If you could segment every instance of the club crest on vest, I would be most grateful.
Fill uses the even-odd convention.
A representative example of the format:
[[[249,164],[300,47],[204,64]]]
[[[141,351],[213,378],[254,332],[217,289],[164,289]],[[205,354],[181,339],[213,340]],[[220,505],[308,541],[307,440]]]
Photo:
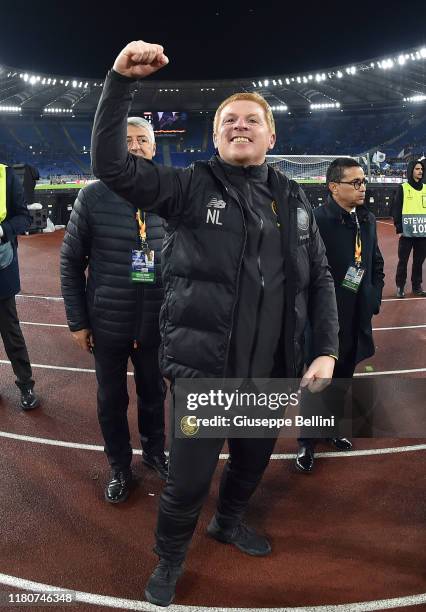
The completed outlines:
[[[299,243],[303,242],[309,239],[309,216],[305,210],[299,207],[297,209],[297,219],[298,233]]]

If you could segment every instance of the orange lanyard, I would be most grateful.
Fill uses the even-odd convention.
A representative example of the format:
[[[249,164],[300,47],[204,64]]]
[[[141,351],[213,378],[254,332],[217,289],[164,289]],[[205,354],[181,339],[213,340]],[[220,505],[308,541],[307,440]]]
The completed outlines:
[[[355,242],[355,263],[360,266],[362,257],[361,258],[362,250],[361,235],[359,222],[356,213],[354,213],[355,215],[356,222],[357,228]]]
[[[141,240],[142,241],[146,241],[146,223],[145,214],[143,211],[143,219],[142,221],[141,215],[139,209],[136,214],[136,218],[139,226],[139,233]]]

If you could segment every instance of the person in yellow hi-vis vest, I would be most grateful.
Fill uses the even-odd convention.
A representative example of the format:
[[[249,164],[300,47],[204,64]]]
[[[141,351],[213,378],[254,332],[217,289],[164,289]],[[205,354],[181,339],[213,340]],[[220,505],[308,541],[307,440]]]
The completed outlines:
[[[39,401],[33,390],[34,384],[31,367],[25,342],[20,326],[16,308],[15,296],[20,290],[20,283],[17,250],[17,235],[25,232],[31,226],[31,218],[26,205],[20,181],[11,168],[0,163],[0,332],[6,352],[16,377],[16,383],[21,393],[20,407],[24,410],[29,410],[35,408],[39,405]]]
[[[398,248],[398,264],[396,274],[397,298],[405,298],[405,286],[407,275],[407,264],[412,249],[413,251],[413,259],[411,279],[413,294],[420,297],[426,297],[426,293],[422,287],[422,267],[426,257],[426,185],[422,183],[425,175],[424,163],[420,161],[410,161],[407,167],[407,182],[401,185],[393,205],[393,216],[396,232],[400,236]]]

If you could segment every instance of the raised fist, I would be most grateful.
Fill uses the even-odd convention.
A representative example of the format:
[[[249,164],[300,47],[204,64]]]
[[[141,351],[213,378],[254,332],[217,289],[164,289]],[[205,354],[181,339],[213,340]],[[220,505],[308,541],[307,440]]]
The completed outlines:
[[[127,77],[138,79],[148,76],[168,64],[169,61],[161,45],[153,44],[141,40],[131,42],[121,51],[114,62],[113,69],[120,74]]]

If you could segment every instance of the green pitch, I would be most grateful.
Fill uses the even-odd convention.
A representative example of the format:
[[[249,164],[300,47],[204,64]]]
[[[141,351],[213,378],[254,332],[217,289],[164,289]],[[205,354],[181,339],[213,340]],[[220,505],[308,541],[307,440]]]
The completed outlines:
[[[83,183],[79,184],[75,183],[70,183],[66,184],[40,184],[35,187],[36,190],[59,190],[70,189],[74,190],[83,188],[85,186]],[[323,182],[316,179],[296,179],[296,182],[301,183],[309,183],[313,184],[316,183],[318,184]]]
[[[34,188],[37,190],[49,190],[62,189],[60,190],[69,189],[80,189],[85,186],[83,185],[85,184],[70,183],[68,184],[44,184],[38,185]]]

